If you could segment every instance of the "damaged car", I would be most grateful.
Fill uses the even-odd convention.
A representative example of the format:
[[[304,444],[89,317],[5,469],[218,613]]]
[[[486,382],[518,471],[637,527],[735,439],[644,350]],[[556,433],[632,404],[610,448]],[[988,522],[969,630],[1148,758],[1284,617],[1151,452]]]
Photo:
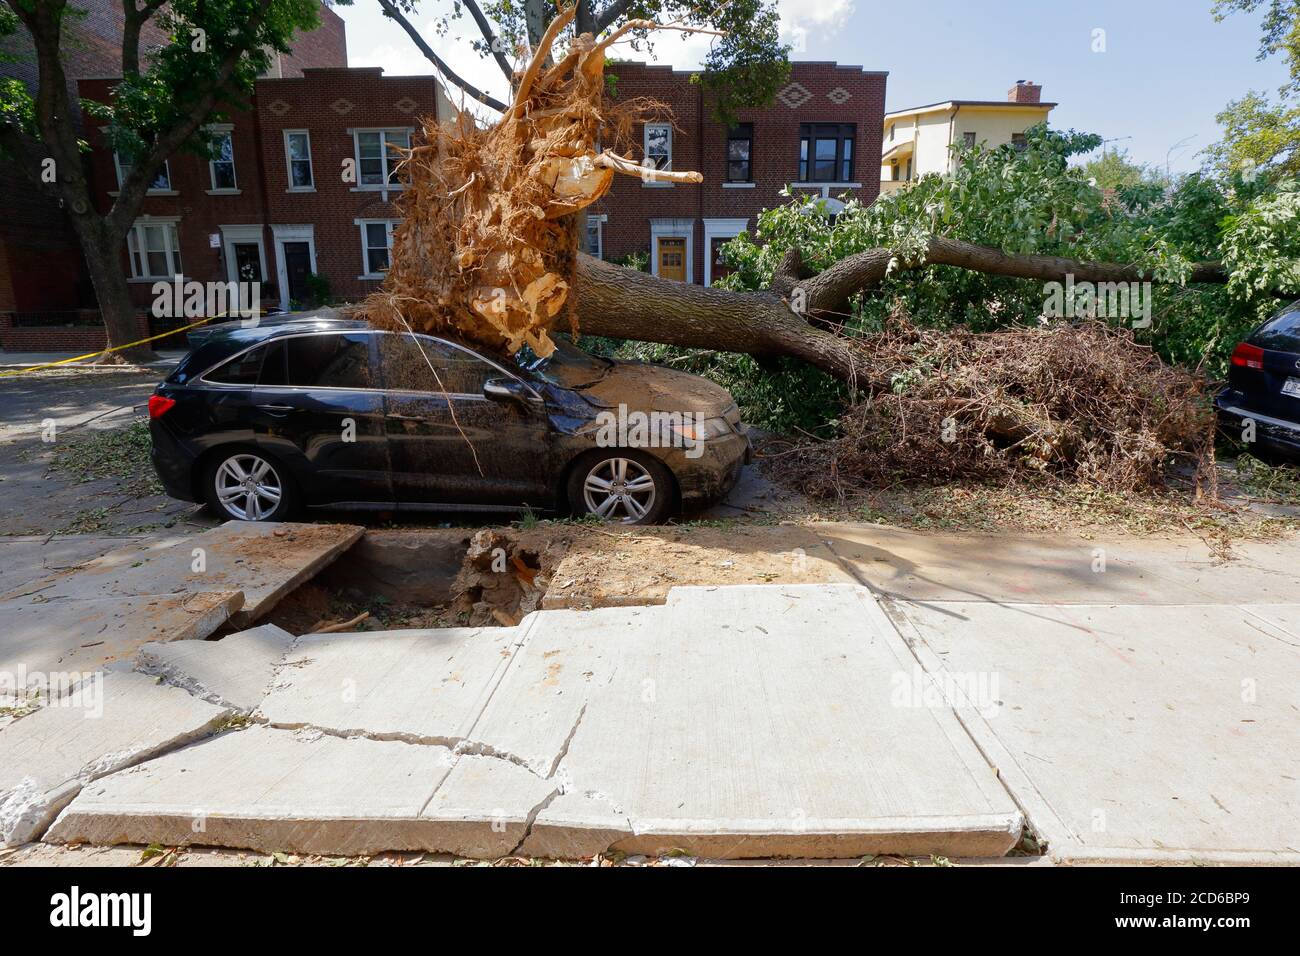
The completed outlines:
[[[652,524],[716,502],[734,486],[753,451],[735,403],[727,391],[707,380],[675,370],[593,356],[563,339],[546,359],[522,351],[512,363],[439,336],[384,331],[327,313],[268,324],[226,323],[206,335],[149,398],[152,462],[169,496],[207,504],[223,519],[279,522],[306,508],[394,511],[558,511],[632,524]]]

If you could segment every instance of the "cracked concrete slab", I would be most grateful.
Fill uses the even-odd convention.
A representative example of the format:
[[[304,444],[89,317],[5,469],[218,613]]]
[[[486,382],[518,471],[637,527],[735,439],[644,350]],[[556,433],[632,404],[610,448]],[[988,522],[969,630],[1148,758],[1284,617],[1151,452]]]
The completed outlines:
[[[398,739],[455,745],[467,737],[529,626],[527,622],[515,628],[461,628],[316,635],[303,637],[279,669],[274,686],[260,706],[258,714],[273,726],[289,728],[311,726],[339,735],[363,734],[379,739]]]
[[[917,664],[892,627],[866,614],[873,599],[857,585],[676,588],[663,606],[534,613],[517,628],[322,635],[303,639],[278,670],[276,686],[257,713],[271,725],[216,738],[104,780],[72,802],[47,839],[107,842],[183,842],[332,854],[417,849],[486,857],[522,850],[568,856],[618,849],[651,855],[677,850],[710,857],[841,856],[887,853],[993,856],[1005,853],[1020,836],[1022,816],[947,707],[897,698],[900,676],[910,681]],[[206,822],[201,836],[189,831],[197,806]]]
[[[178,641],[146,644],[139,649],[134,666],[136,671],[161,677],[164,681],[212,703],[245,712],[255,709],[267,694],[278,667],[298,638],[276,625],[265,624],[255,628],[228,635],[219,641]]]
[[[40,835],[56,815],[87,783],[208,734],[231,713],[174,688],[158,686],[154,679],[131,673],[96,674],[58,702],[9,724],[0,731],[0,842],[6,845],[24,843]]]
[[[131,658],[141,645],[153,641],[201,639],[213,633],[230,619],[244,601],[242,592],[235,590],[118,597],[44,599],[42,593],[0,603],[0,617],[6,624],[0,631],[0,675],[12,675],[6,680],[0,680],[0,702],[24,696],[19,686],[35,674],[96,670],[113,661]]]
[[[726,858],[779,855],[846,856],[888,852],[993,857],[1007,852],[1019,838],[1023,816],[948,708],[899,698],[898,687],[910,686],[916,663],[892,627],[871,624],[864,606],[873,600],[862,588],[847,585],[674,588],[663,609],[641,609],[654,625],[619,640],[617,668],[608,683],[590,689],[586,714],[559,768],[568,790],[601,794],[630,822],[632,834],[613,844],[616,849],[649,855],[681,850],[696,855]],[[556,824],[548,808],[538,814],[535,830]],[[603,809],[594,825],[607,830],[611,815]],[[539,626],[530,638],[539,647],[547,635]]]
[[[332,855],[362,855],[385,850],[424,850],[437,823],[420,818],[421,810],[454,762],[447,748],[257,727],[222,735],[104,779],[85,789],[63,812],[45,837],[46,842],[193,844]]]
[[[1300,620],[1300,605],[1182,606],[991,604],[982,602],[898,603],[892,610],[912,637],[927,668],[961,690],[980,685],[995,690],[999,704],[991,714],[963,706],[956,711],[995,766],[1057,861],[1247,862],[1300,863],[1300,695],[1300,661],[1294,637],[1281,624]]]

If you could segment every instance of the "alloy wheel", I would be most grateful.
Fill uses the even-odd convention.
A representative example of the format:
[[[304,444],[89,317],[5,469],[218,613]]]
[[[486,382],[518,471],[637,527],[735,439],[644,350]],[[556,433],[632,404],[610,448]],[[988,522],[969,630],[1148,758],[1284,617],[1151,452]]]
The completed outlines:
[[[226,459],[216,471],[214,480],[217,499],[228,513],[237,519],[253,521],[263,520],[277,509],[283,496],[283,485],[279,475],[271,464],[258,456],[250,454],[239,454]]]
[[[588,472],[583,484],[584,501],[588,512],[606,520],[618,520],[624,523],[633,523],[643,518],[654,506],[656,495],[655,479],[646,468],[633,459],[619,457],[601,460]]]

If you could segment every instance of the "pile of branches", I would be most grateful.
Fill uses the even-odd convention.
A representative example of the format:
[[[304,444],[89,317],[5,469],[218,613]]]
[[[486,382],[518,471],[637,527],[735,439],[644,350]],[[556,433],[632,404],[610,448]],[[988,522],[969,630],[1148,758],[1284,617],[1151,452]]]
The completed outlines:
[[[899,483],[940,484],[960,480],[1009,481],[1020,478],[1053,478],[1123,493],[1161,487],[1174,468],[1191,469],[1199,483],[1213,481],[1214,418],[1200,376],[1165,363],[1148,348],[1135,343],[1131,332],[1097,323],[1067,324],[986,333],[918,328],[896,315],[885,330],[854,342],[867,377],[857,384],[866,395],[841,416],[838,438],[775,457],[774,467],[808,495],[843,497],[847,491]]]

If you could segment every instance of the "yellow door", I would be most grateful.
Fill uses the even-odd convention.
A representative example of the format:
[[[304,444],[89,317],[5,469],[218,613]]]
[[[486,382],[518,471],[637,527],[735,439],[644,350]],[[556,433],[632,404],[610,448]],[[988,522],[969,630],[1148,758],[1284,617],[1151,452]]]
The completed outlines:
[[[686,278],[686,266],[685,262],[686,246],[686,239],[682,237],[660,237],[658,241],[658,254],[659,258],[658,275],[662,278],[685,282]]]

